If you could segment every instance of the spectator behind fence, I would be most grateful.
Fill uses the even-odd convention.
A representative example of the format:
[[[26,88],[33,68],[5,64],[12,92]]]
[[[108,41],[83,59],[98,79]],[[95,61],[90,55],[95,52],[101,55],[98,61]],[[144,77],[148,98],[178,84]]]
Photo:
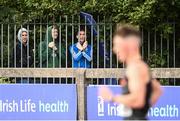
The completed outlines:
[[[53,25],[53,26],[48,27],[46,33],[45,38],[46,39],[39,44],[37,55],[38,65],[38,66],[44,68],[55,68],[64,67],[66,62],[66,49],[64,43],[60,43],[59,36],[59,27],[57,25]],[[59,79],[58,78],[52,79],[54,78],[48,78],[48,80],[44,78],[42,79],[42,83],[59,83]]]
[[[66,56],[65,51],[66,51],[65,46],[62,45],[62,43],[59,43],[59,29],[57,25],[53,25],[53,26],[48,27],[48,29],[45,36],[45,40],[40,43],[38,49],[38,55],[37,60],[38,58],[38,63],[39,67],[55,68],[59,68],[60,66],[61,65],[65,65],[64,64],[66,60]],[[61,62],[62,63],[60,65],[60,60]],[[59,59],[61,58],[61,60]],[[60,56],[61,54],[61,57]]]
[[[72,58],[72,67],[77,68],[89,68],[91,67],[92,55],[92,50],[93,52],[91,45],[88,45],[88,43],[86,39],[85,30],[81,28],[79,32],[78,31],[76,38],[77,36],[78,42],[70,46],[69,48]]]
[[[18,41],[15,48],[13,48],[13,50],[11,54],[11,59],[10,66],[13,67],[21,67],[25,68],[30,67],[33,63],[33,53],[31,48],[30,50],[29,43],[29,33],[27,29],[23,28],[22,28],[20,29],[19,29],[17,37],[18,39]],[[23,78],[22,80],[19,78],[17,78],[16,81],[16,83],[21,83],[19,82],[26,83],[28,82],[27,78]]]

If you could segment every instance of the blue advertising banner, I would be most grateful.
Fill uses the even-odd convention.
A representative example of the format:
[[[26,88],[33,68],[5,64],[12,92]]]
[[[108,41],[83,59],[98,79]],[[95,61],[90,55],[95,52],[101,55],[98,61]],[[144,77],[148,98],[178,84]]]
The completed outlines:
[[[41,84],[34,85],[28,84],[20,84],[8,85],[4,84],[6,85],[0,85],[0,120],[76,120],[77,114],[77,102],[76,85],[72,84],[65,85],[47,84],[49,85]]]
[[[102,98],[99,96],[98,95],[98,86],[89,86],[87,92],[87,112],[88,120],[121,120],[123,115],[125,115],[123,109],[124,108],[122,104],[116,105],[118,104],[108,102],[104,102]],[[162,87],[163,89],[163,93],[162,95],[155,106],[151,107],[148,113],[148,119],[153,120],[180,120],[180,95],[177,93],[180,92],[180,87],[172,87],[168,86],[166,87]],[[121,93],[121,89],[120,86],[109,86],[115,94],[119,94]]]

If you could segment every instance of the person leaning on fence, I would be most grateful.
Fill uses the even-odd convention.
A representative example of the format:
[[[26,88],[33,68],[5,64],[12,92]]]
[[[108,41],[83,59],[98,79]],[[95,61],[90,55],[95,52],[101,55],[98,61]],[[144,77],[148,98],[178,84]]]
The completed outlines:
[[[31,66],[33,63],[33,53],[31,48],[30,50],[29,43],[29,33],[27,29],[23,28],[19,29],[17,37],[18,39],[18,41],[15,48],[14,47],[11,55],[11,59],[10,66],[13,67],[22,67],[24,68],[31,67]],[[23,78],[23,80],[19,79],[18,77],[16,80],[16,83],[20,82],[20,80],[24,83],[27,83],[27,78]]]
[[[88,45],[88,43],[86,39],[85,30],[81,28],[76,37],[77,37],[78,41],[78,42],[70,46],[69,48],[72,58],[72,64],[73,68],[89,68],[91,67],[92,55],[92,49],[91,45]]]
[[[60,43],[59,38],[59,27],[57,25],[53,25],[53,26],[48,27],[47,32],[46,30],[45,40],[40,43],[39,45],[37,54],[38,66],[44,68],[58,68],[65,63],[66,59],[66,53],[65,55],[66,51],[65,46]],[[49,83],[51,83],[53,82],[52,79],[49,79]],[[61,54],[61,58],[60,56]],[[60,62],[61,60],[61,64]]]

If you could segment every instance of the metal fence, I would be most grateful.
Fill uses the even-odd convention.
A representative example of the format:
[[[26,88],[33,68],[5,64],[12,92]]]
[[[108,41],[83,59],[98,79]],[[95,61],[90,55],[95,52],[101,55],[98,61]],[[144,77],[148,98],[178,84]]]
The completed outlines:
[[[77,86],[78,111],[78,115],[77,116],[78,120],[87,120],[87,109],[86,105],[87,99],[87,86],[92,83],[90,83],[89,84],[88,79],[95,78],[122,78],[125,70],[121,68],[121,69],[116,68],[112,69],[113,68],[105,69],[101,68],[103,69],[98,68],[94,69],[76,69],[68,68],[70,69],[65,68],[57,69],[59,68],[54,69],[46,68],[26,68],[28,69],[22,68],[1,68],[0,71],[0,76],[9,77],[16,77],[20,76],[25,77],[58,77],[62,78],[67,77],[71,77],[75,78],[75,79]],[[180,68],[153,68],[152,71],[152,75],[153,77],[162,78],[180,78],[179,72],[180,74]]]
[[[71,53],[70,55],[69,47],[74,44],[78,41],[76,37],[78,32],[82,26],[84,27],[86,36],[87,38],[88,44],[92,46],[93,53],[92,55],[91,68],[123,68],[124,65],[119,63],[116,57],[112,51],[112,40],[113,32],[115,28],[116,24],[109,21],[104,17],[95,19],[98,23],[87,23],[88,18],[83,18],[79,16],[70,16],[72,17],[65,16],[61,16],[55,20],[47,19],[43,20],[43,19],[27,21],[21,24],[14,22],[3,23],[2,21],[0,24],[0,48],[1,46],[0,53],[0,67],[2,68],[66,68],[72,68],[73,63]],[[164,34],[162,30],[157,30],[155,25],[153,28],[155,29],[147,28],[141,28],[142,36],[142,46],[141,50],[143,57],[150,66],[156,68],[173,68],[178,67],[178,63],[176,56],[178,55],[176,47],[177,45],[176,23],[175,22],[171,23],[166,23],[172,28],[172,33]],[[58,54],[58,66],[55,66],[54,62],[54,56],[52,56],[53,60],[52,67],[48,65],[49,58],[48,57],[48,41],[45,41],[45,38],[50,38],[48,33],[47,35],[48,28],[54,24],[58,25],[59,29],[59,39],[58,48],[60,51]],[[27,65],[23,67],[23,58],[24,50],[22,44],[21,45],[20,54],[19,52],[17,56],[17,45],[19,41],[17,35],[20,28],[26,28],[29,34],[29,40],[27,43],[27,50],[25,50],[27,61]],[[48,80],[44,78],[28,78],[28,82],[37,83],[75,83],[74,78],[53,78]],[[103,78],[101,79],[91,79],[91,82],[95,84],[118,84],[117,79],[107,79]],[[46,56],[42,56],[42,52],[43,46],[39,43],[43,43],[43,42],[47,43],[45,49]],[[172,83],[174,86],[176,83],[176,79],[169,79],[168,84]],[[21,58],[19,67],[17,65],[17,57],[19,56]],[[15,84],[17,82],[17,78],[10,78],[10,83],[14,79]],[[47,63],[46,66],[43,66],[43,60],[46,59],[45,63]],[[29,61],[29,56],[32,56],[32,62]],[[21,82],[23,79],[21,76],[20,78]],[[14,55],[14,57],[11,56]]]

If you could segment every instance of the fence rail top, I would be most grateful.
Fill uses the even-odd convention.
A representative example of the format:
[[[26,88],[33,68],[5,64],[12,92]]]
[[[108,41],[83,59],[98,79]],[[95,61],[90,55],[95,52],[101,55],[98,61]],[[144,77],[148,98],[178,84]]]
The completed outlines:
[[[103,69],[105,68],[91,69],[83,69],[65,68],[0,68],[0,77],[57,77],[61,78],[66,77],[76,77],[77,74],[79,74],[79,72],[85,71],[85,77],[88,78],[119,78],[123,77],[125,70],[126,69],[120,68],[109,68]],[[158,78],[180,78],[180,68],[152,68],[152,76]]]

